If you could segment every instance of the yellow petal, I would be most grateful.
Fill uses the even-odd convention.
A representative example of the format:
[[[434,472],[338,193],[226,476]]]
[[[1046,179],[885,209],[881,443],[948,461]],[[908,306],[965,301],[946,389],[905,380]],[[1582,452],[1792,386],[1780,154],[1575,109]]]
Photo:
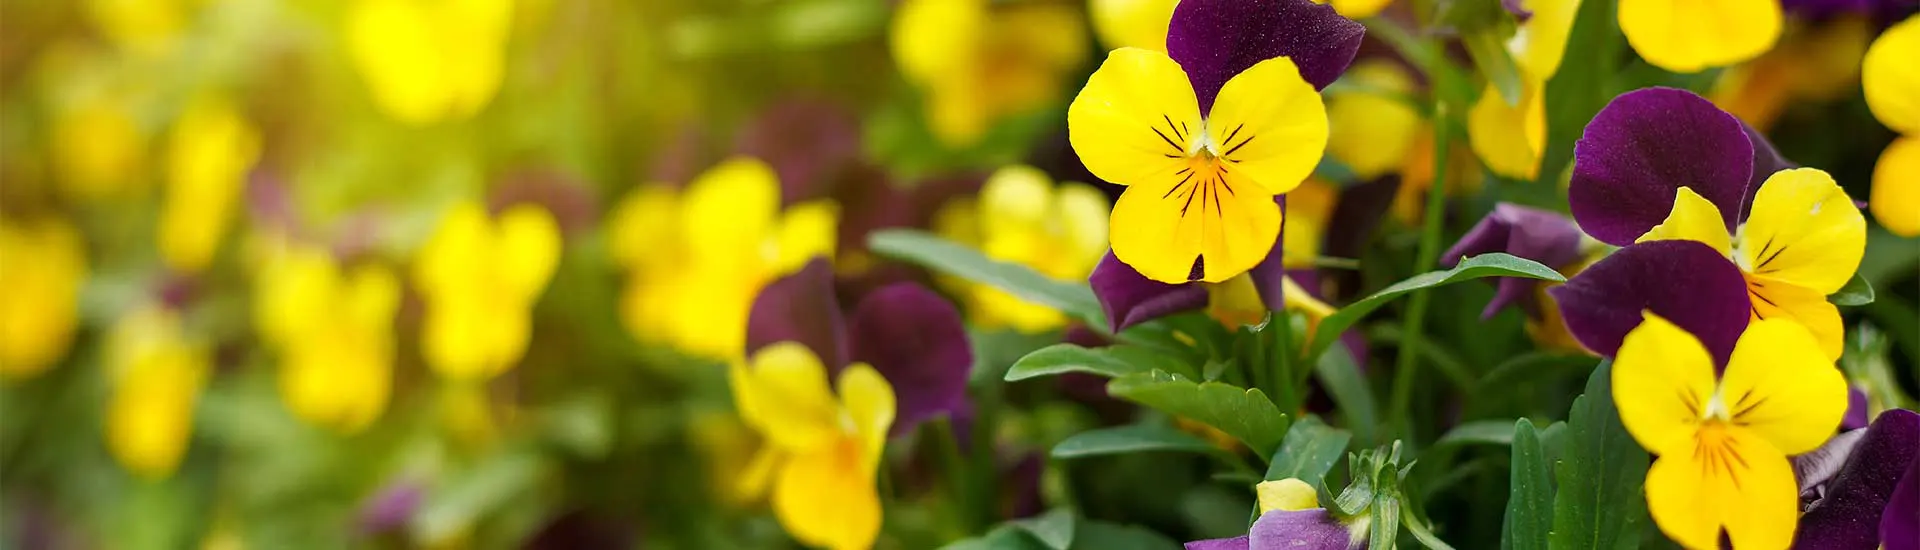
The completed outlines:
[[[1563,56],[1575,16],[1581,6],[1581,0],[1527,0],[1523,6],[1533,14],[1527,21],[1519,25],[1517,32],[1508,42],[1508,48],[1524,73],[1541,82],[1551,79],[1556,74]]]
[[[793,342],[781,342],[763,348],[752,356],[750,366],[736,362],[730,369],[730,379],[736,403],[743,419],[778,447],[795,452],[810,452],[827,444],[838,434],[837,407],[828,384],[827,370],[814,353],[801,344]]]
[[[1330,0],[1336,11],[1343,16],[1354,19],[1368,18],[1377,14],[1390,4],[1391,0]]]
[[[1809,332],[1792,321],[1769,319],[1753,322],[1740,338],[1721,382],[1721,397],[1735,423],[1743,425],[1785,454],[1800,454],[1814,449],[1834,434],[1848,406],[1846,383],[1839,371],[1820,349]]]
[[[497,222],[497,241],[492,264],[498,271],[503,288],[497,289],[521,300],[531,300],[539,296],[551,277],[560,259],[562,242],[558,225],[553,216],[540,206],[529,203],[520,203],[501,213]]]
[[[247,173],[259,156],[260,136],[230,103],[219,99],[202,99],[196,101],[184,111],[171,132],[167,163],[167,191],[161,212],[158,237],[163,260],[175,271],[193,273],[205,269],[212,260],[245,185]]]
[[[484,206],[478,202],[466,201],[454,205],[443,214],[434,231],[418,251],[414,267],[415,286],[430,298],[437,296],[469,294],[481,284],[475,274],[485,271],[492,239],[490,223]]]
[[[358,0],[348,5],[345,26],[348,51],[378,106],[395,119],[411,124],[426,124],[438,120],[447,114],[450,100],[448,90],[442,84],[441,52],[431,33],[424,30],[434,27],[431,14],[417,3],[391,0]]]
[[[1714,363],[1708,352],[1697,338],[1659,316],[1646,312],[1643,322],[1626,336],[1616,356],[1612,374],[1613,394],[1624,426],[1642,446],[1658,454],[1681,453],[1686,450],[1668,447],[1686,441],[1705,413],[1714,391]]]
[[[1110,225],[1113,251],[1117,258],[1152,280],[1179,284],[1194,279],[1217,283],[1247,271],[1267,256],[1278,236],[1282,213],[1264,187],[1230,173],[1225,178],[1177,180],[1158,185],[1135,185],[1125,190],[1113,209]],[[1197,258],[1203,269],[1194,273]]]
[[[1908,136],[1896,139],[1881,155],[1875,168],[1869,206],[1877,221],[1891,232],[1904,237],[1920,236],[1920,137]]]
[[[1716,550],[1723,526],[1737,548],[1786,549],[1791,541],[1797,514],[1797,490],[1792,470],[1784,455],[1758,436],[1736,426],[1717,424],[1703,428],[1697,435],[1685,437],[1670,453],[1662,454],[1648,472],[1645,487],[1649,511],[1663,533],[1687,549]]]
[[[618,264],[628,269],[641,270],[670,264],[680,245],[678,210],[679,198],[676,192],[665,184],[647,183],[629,191],[614,209],[607,224],[609,253]]]
[[[313,328],[327,324],[327,319],[315,313],[330,310],[334,305],[339,276],[330,254],[323,248],[297,245],[270,260],[259,273],[254,304],[256,321],[263,340],[275,345],[287,345],[310,333]]]
[[[1920,17],[1910,17],[1886,30],[1870,46],[1862,63],[1862,85],[1869,107],[1878,119],[1888,127],[1909,135],[1920,134],[1920,64],[1915,63],[1915,59],[1920,57]]]
[[[1317,492],[1312,486],[1297,478],[1286,478],[1279,480],[1264,481],[1256,485],[1256,494],[1260,512],[1265,513],[1275,511],[1302,511],[1320,507],[1318,501]]]
[[[749,263],[760,261],[763,257],[762,247],[773,233],[780,206],[781,194],[777,174],[763,161],[747,157],[737,157],[726,160],[703,173],[690,184],[683,194],[680,229],[689,247],[687,251],[695,263],[744,270]]]
[[[1541,85],[1529,81],[1519,105],[1508,105],[1490,82],[1470,111],[1468,122],[1470,147],[1494,173],[1513,179],[1530,180],[1537,176],[1541,150],[1544,146],[1546,126],[1543,95],[1540,91]]]
[[[384,333],[392,330],[393,317],[399,306],[401,295],[398,280],[391,270],[376,264],[367,264],[354,269],[347,275],[343,284],[341,301],[330,306],[340,308],[342,324],[364,329],[375,330]]]
[[[829,199],[818,199],[790,206],[782,215],[778,229],[777,259],[773,267],[773,274],[784,274],[797,270],[816,257],[834,260],[838,236],[839,205]]]
[[[895,418],[896,397],[889,382],[872,367],[864,363],[853,363],[841,372],[838,381],[838,390],[845,407],[846,413],[850,416],[856,437],[860,444],[859,464],[868,479],[872,478],[877,469],[889,431]]]
[[[1836,360],[1842,355],[1844,343],[1844,327],[1837,307],[1826,299],[1826,295],[1800,286],[1752,275],[1746,275],[1747,282],[1754,319],[1786,319],[1796,322],[1812,333],[1820,348],[1831,360]]]
[[[78,304],[81,288],[87,276],[86,251],[79,232],[65,221],[47,220],[36,223],[22,223],[14,219],[2,219],[0,223],[0,266],[0,308],[0,378],[26,378],[39,374],[55,364],[66,353],[78,324]]]
[[[773,498],[774,511],[781,525],[797,540],[807,545],[838,550],[862,550],[871,547],[881,528],[882,512],[873,472],[857,468],[860,443],[852,439],[838,438],[816,451],[793,455],[778,473]]]
[[[1635,242],[1644,242],[1666,240],[1690,240],[1706,244],[1724,256],[1730,254],[1731,240],[1720,212],[1715,205],[1687,187],[1681,187],[1677,193],[1673,209],[1665,220],[1638,238]]]
[[[1285,265],[1289,269],[1310,267],[1319,256],[1325,228],[1338,198],[1338,189],[1323,180],[1311,178],[1287,195],[1284,215],[1286,222],[1282,237],[1286,241],[1283,249]]]
[[[1255,181],[1271,195],[1290,192],[1310,175],[1326,150],[1329,134],[1327,114],[1319,93],[1301,77],[1299,70],[1288,57],[1276,57],[1258,63],[1228,80],[1219,93],[1207,118],[1207,149],[1211,154],[1226,160],[1225,169],[1230,175]]]
[[[1356,63],[1341,79],[1356,86],[1341,93],[1328,95],[1325,101],[1330,127],[1328,153],[1348,166],[1360,181],[1370,180],[1394,171],[1405,162],[1422,126],[1421,112],[1397,95],[1411,93],[1414,88],[1413,79],[1400,64],[1384,59],[1366,59]]]
[[[1178,0],[1092,0],[1089,6],[1095,30],[1100,42],[1110,48],[1130,47],[1164,51],[1170,19]]]
[[[1705,0],[1678,2],[1670,0],[1621,0],[1618,11],[1618,22],[1629,43],[1639,55],[1653,65],[1673,72],[1692,73],[1711,67],[1725,66],[1752,59],[1772,48],[1781,33],[1783,12],[1776,0]]]
[[[1187,157],[1197,141],[1195,133],[1203,130],[1197,100],[1183,69],[1163,52],[1124,47],[1111,52],[1068,108],[1069,142],[1082,161],[1095,176],[1117,185],[1144,185],[1166,189],[1180,179],[1177,171],[1187,166]]]
[[[193,425],[194,409],[210,364],[205,346],[183,339],[176,316],[159,309],[140,309],[121,319],[113,329],[113,348],[108,356],[112,366],[112,392],[104,419],[108,447],[118,461],[131,472],[148,479],[164,478],[172,473],[188,447]]]
[[[1092,270],[1109,247],[1108,241],[1110,204],[1106,196],[1092,186],[1074,182],[1065,182],[1056,189],[1057,219],[1062,228],[1063,263],[1071,266],[1072,278],[1079,279],[1091,274]]]
[[[1800,168],[1774,173],[1757,191],[1748,219],[1740,232],[1736,259],[1748,273],[1808,288],[1824,295],[1838,291],[1851,279],[1862,259],[1865,249],[1865,220],[1858,208],[1829,175],[1816,169]]]
[[[504,46],[511,29],[514,4],[511,0],[453,0],[442,3],[435,16],[439,24],[439,35],[445,92],[451,114],[464,118],[477,112],[489,102],[501,84],[504,73]]]
[[[985,0],[905,0],[898,5],[890,31],[890,47],[903,75],[912,80],[923,82],[949,73],[971,71],[972,56],[987,18],[987,6]]]
[[[979,226],[985,240],[990,241],[1001,235],[1030,234],[1041,231],[1053,218],[1053,181],[1043,172],[1030,166],[1015,165],[998,169],[983,183],[978,195],[978,214],[984,222]]]

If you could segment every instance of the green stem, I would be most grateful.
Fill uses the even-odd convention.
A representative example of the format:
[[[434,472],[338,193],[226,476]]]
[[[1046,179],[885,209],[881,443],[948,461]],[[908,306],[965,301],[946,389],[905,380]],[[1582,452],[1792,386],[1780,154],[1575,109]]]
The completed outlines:
[[[972,497],[973,485],[968,474],[967,461],[960,451],[957,438],[950,419],[940,418],[931,423],[931,435],[949,484],[948,489],[954,497],[953,507],[955,519],[961,533],[973,533],[976,526],[976,517],[974,503]]]
[[[1277,403],[1284,413],[1292,415],[1301,407],[1301,385],[1295,382],[1293,361],[1294,355],[1292,340],[1292,315],[1284,309],[1274,312],[1269,322],[1269,330],[1274,330],[1277,336],[1270,340],[1272,346],[1268,355],[1273,359],[1275,371],[1273,377],[1277,391],[1274,398],[1281,400]]]
[[[1436,98],[1434,128],[1435,159],[1433,180],[1428,190],[1422,230],[1414,270],[1418,272],[1434,264],[1437,260],[1447,182],[1447,165],[1449,154],[1449,112],[1444,100]],[[1417,365],[1418,349],[1422,342],[1424,321],[1431,297],[1425,289],[1412,293],[1402,342],[1398,354],[1392,394],[1392,408],[1389,418],[1399,426],[1404,435],[1411,432],[1408,416],[1412,391]],[[1446,77],[1444,68],[1436,67],[1436,86]]]

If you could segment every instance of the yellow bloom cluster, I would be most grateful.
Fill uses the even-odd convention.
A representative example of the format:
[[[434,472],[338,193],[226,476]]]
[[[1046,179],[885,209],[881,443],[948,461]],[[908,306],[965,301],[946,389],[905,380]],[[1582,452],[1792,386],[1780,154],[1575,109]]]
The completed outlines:
[[[998,3],[987,0],[905,0],[899,4],[891,29],[891,50],[903,76],[921,91],[926,118],[935,136],[950,146],[963,147],[976,143],[994,122],[1006,116],[1028,112],[1054,102],[1064,79],[1087,55],[1083,16],[1068,4],[1050,2]],[[1167,23],[1160,22],[1161,37]]]
[[[146,479],[160,479],[171,474],[185,454],[193,428],[195,407],[210,370],[210,356],[206,344],[186,334],[177,313],[155,306],[145,306],[127,314],[113,327],[107,352],[111,392],[105,418],[105,434],[110,452],[127,470]]]
[[[326,250],[316,247],[297,246],[268,261],[258,277],[255,317],[262,340],[281,350],[280,395],[294,413],[309,422],[345,433],[357,432],[372,423],[384,409],[390,389],[394,347],[394,316],[400,301],[401,286],[392,271],[379,265],[364,265],[344,271]]]
[[[515,6],[512,0],[352,0],[346,20],[346,44],[377,105],[390,116],[412,126],[468,118],[486,106],[500,86],[505,70],[505,53]]]
[[[1876,219],[1890,231],[1906,237],[1920,236],[1920,62],[1920,17],[1911,17],[1885,31],[1870,47],[1862,64],[1862,82],[1868,104],[1875,116],[1888,127],[1902,135],[1884,150],[1876,164],[1869,206]]]
[[[936,230],[959,242],[975,245],[990,258],[1026,265],[1049,277],[1065,281],[1084,280],[1107,251],[1108,203],[1099,191],[1085,184],[1068,182],[1055,187],[1045,173],[1029,166],[1010,166],[996,171],[983,186],[976,201],[958,200],[943,208],[936,220]],[[965,298],[971,320],[984,327],[1009,327],[1019,331],[1033,333],[1056,329],[1066,324],[1066,317],[1056,310],[1026,301],[988,285],[952,282]]]
[[[455,204],[443,215],[436,230],[419,251],[413,270],[414,283],[427,306],[422,345],[427,364],[443,377],[458,382],[480,382],[504,372],[520,360],[530,339],[532,309],[559,263],[562,245],[557,223],[545,209],[531,204],[518,204],[490,219],[485,207],[474,201]]]
[[[12,379],[32,377],[51,367],[64,356],[77,328],[80,291],[88,275],[88,264],[82,236],[74,227],[59,219],[31,220],[0,219],[0,288],[6,289],[5,299],[0,299],[0,377]]]

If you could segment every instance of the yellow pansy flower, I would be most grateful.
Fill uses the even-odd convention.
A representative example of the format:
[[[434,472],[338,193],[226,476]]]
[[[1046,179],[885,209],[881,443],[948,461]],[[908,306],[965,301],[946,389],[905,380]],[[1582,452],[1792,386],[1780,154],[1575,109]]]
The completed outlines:
[[[348,271],[342,269],[324,248],[297,246],[268,261],[259,275],[255,317],[262,339],[280,350],[279,392],[290,409],[305,421],[344,433],[354,433],[370,425],[383,411],[390,391],[394,351],[393,320],[400,301],[400,283],[390,269],[376,265],[364,265]]]
[[[1029,166],[1009,166],[996,171],[982,186],[977,202],[953,202],[937,216],[942,233],[959,241],[977,245],[989,258],[1029,266],[1045,276],[1065,281],[1085,280],[1107,250],[1108,202],[1099,191],[1085,184],[1068,182],[1056,187],[1044,172]],[[965,297],[971,318],[982,327],[1008,327],[1028,333],[1057,329],[1065,324],[1067,318],[1059,311],[1027,301],[987,285],[955,282]]]
[[[490,220],[485,207],[477,202],[462,202],[444,213],[435,231],[419,251],[413,272],[413,281],[427,305],[421,345],[427,362],[439,375],[455,381],[482,381],[506,371],[524,355],[531,332],[531,311],[552,275],[560,258],[562,243],[556,221],[543,207],[528,203],[515,204]]]
[[[711,168],[678,193],[663,184],[646,184],[629,193],[616,208],[609,223],[611,255],[629,274],[621,306],[623,322],[637,340],[670,344],[680,350],[714,358],[736,358],[743,353],[747,319],[754,297],[765,284],[804,265],[807,260],[819,256],[832,257],[837,242],[838,206],[830,200],[808,201],[780,209],[781,187],[774,170],[761,160],[737,156]]]
[[[1875,168],[1873,186],[1869,204],[1876,219],[1895,234],[1908,237],[1920,236],[1920,65],[1914,61],[1920,58],[1920,17],[1910,17],[1885,31],[1870,47],[1862,64],[1862,82],[1868,105],[1879,121],[1902,135],[1882,153]]]
[[[1771,49],[1781,34],[1783,15],[1778,0],[1732,0],[1711,3],[1669,0],[1622,0],[1618,6],[1617,21],[1630,46],[1647,62],[1659,68],[1678,73],[1694,73],[1708,68],[1728,66],[1755,58]]]
[[[1544,102],[1545,85],[1557,72],[1562,59],[1575,14],[1579,11],[1580,0],[1539,0],[1527,4],[1533,15],[1520,24],[1516,33],[1505,46],[1516,63],[1522,86],[1521,97],[1516,99],[1503,97],[1490,81],[1468,114],[1469,141],[1472,148],[1491,171],[1509,178],[1531,180],[1537,177],[1540,158],[1546,142],[1546,120]]]
[[[1809,329],[1830,359],[1839,359],[1843,345],[1843,327],[1836,307],[1825,298],[1839,290],[1852,278],[1864,255],[1866,234],[1864,216],[1832,178],[1818,169],[1804,168],[1775,172],[1757,189],[1747,219],[1734,236],[1728,234],[1718,207],[1686,186],[1679,189],[1671,214],[1636,241],[1689,240],[1701,242],[1733,260],[1746,279],[1755,319],[1791,318]]]
[[[1387,59],[1367,59],[1355,63],[1341,79],[1349,88],[1339,93],[1330,93],[1326,100],[1327,115],[1331,123],[1327,153],[1343,163],[1362,181],[1372,180],[1396,171],[1406,159],[1424,122],[1420,111],[1404,97],[1416,93],[1415,80],[1402,65]]]
[[[889,383],[872,366],[856,362],[842,369],[837,380],[837,395],[828,386],[828,370],[811,350],[795,342],[780,342],[761,349],[747,363],[735,361],[730,369],[730,382],[739,414],[767,443],[740,482],[752,495],[771,489],[772,504],[779,523],[802,544],[842,550],[870,548],[882,525],[882,507],[875,483],[887,434],[894,419],[895,395]]]
[[[81,288],[88,276],[86,252],[81,233],[62,219],[25,220],[0,217],[0,290],[0,356],[0,377],[11,379],[30,378],[56,364],[66,353],[78,324],[78,304]]]
[[[186,451],[192,431],[195,405],[210,368],[210,356],[205,344],[188,338],[183,332],[176,313],[154,306],[146,306],[123,317],[112,330],[107,357],[111,392],[107,405],[104,432],[110,452],[130,472],[147,479],[160,479],[171,475]]]
[[[1267,256],[1278,237],[1282,214],[1273,197],[1299,186],[1318,164],[1328,138],[1328,124],[1321,98],[1287,56],[1264,60],[1230,78],[1221,88],[1207,116],[1202,118],[1195,92],[1181,66],[1164,53],[1124,47],[1111,53],[1068,108],[1069,141],[1089,170],[1103,180],[1127,186],[1111,213],[1111,239],[1114,255],[1142,275],[1159,282],[1222,281],[1245,272]]]
[[[376,104],[390,116],[406,124],[423,125],[469,117],[486,106],[500,86],[504,74],[506,49],[515,6],[513,0],[352,0],[347,9],[344,38],[355,66],[365,80]]]
[[[1624,427],[1641,445],[1659,456],[1646,476],[1645,491],[1649,512],[1665,535],[1690,549],[1717,549],[1723,530],[1736,548],[1785,549],[1792,542],[1798,514],[1798,489],[1788,457],[1814,450],[1834,434],[1848,405],[1846,382],[1809,332],[1795,323],[1771,319],[1753,322],[1740,337],[1723,374],[1716,378],[1714,363],[1701,341],[1665,320],[1648,312],[1643,322],[1627,335],[1618,352],[1612,375],[1613,393]]]
[[[158,235],[161,256],[170,268],[183,273],[198,273],[206,268],[215,255],[245,187],[248,173],[260,155],[260,135],[229,102],[216,98],[203,98],[189,106],[176,122],[169,136],[166,171],[166,191],[160,216]]]
[[[1110,49],[1126,47],[1160,50],[1164,51],[1169,22],[1178,0],[1089,0],[1089,9],[1095,32],[1101,43]]]
[[[950,147],[973,146],[997,119],[1037,109],[1057,100],[1058,92],[1069,74],[1087,55],[1084,18],[1077,10],[1063,3],[997,3],[986,0],[905,0],[898,5],[890,31],[890,48],[903,76],[921,92],[926,119],[934,135]]]

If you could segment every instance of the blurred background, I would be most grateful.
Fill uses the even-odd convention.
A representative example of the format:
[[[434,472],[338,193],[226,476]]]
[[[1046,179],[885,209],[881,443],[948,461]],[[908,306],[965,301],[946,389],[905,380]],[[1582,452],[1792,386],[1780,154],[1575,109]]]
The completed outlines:
[[[782,548],[792,544],[763,509],[732,489],[756,442],[732,410],[723,364],[738,357],[748,305],[762,285],[818,253],[832,257],[845,303],[886,281],[925,280],[962,305],[976,349],[975,400],[1006,408],[986,433],[988,469],[1005,472],[973,499],[944,494],[918,450],[941,443],[911,436],[888,446],[886,548],[930,548],[1055,501],[1188,536],[1244,529],[1244,524],[1195,525],[1195,509],[1244,509],[1245,495],[1206,495],[1169,502],[1151,487],[1088,485],[1087,478],[1167,477],[1156,483],[1203,484],[1136,461],[1070,474],[1037,455],[1065,435],[1130,413],[1102,395],[1070,402],[1075,388],[1001,388],[998,368],[1063,334],[1065,317],[878,259],[865,251],[865,235],[881,227],[923,227],[1063,280],[1083,280],[1105,249],[1105,204],[1089,219],[1028,208],[1062,181],[1086,182],[1102,202],[1118,192],[1082,169],[1065,141],[1065,106],[1109,48],[1160,45],[1174,0],[714,0],[0,0],[0,508],[0,546],[16,548],[150,548],[517,547]],[[1353,72],[1328,92],[1335,133],[1328,162],[1289,205],[1288,256],[1360,258],[1324,289],[1331,301],[1433,266],[1411,266],[1421,199],[1433,184],[1427,79],[1371,38]],[[1811,17],[1788,32],[1793,55],[1695,76],[1626,71],[1636,79],[1703,90],[1774,137],[1789,158],[1826,169],[1863,198],[1875,156],[1894,135],[1874,122],[1858,95],[1858,53],[1884,19],[1871,15]],[[1446,231],[1455,237],[1500,199],[1563,209],[1562,171],[1514,180],[1485,169],[1459,138]],[[1920,336],[1914,305],[1914,244],[1876,228],[1863,275],[1883,291],[1874,316],[1909,362]],[[1484,366],[1527,344],[1519,315],[1504,315],[1450,360]],[[1438,332],[1467,330],[1490,288],[1437,296]],[[1376,215],[1360,226],[1328,231],[1336,197]],[[953,517],[948,502],[984,502],[994,517]],[[1046,250],[1024,245],[1064,235],[1099,235]],[[974,198],[991,175],[1010,191]]]

